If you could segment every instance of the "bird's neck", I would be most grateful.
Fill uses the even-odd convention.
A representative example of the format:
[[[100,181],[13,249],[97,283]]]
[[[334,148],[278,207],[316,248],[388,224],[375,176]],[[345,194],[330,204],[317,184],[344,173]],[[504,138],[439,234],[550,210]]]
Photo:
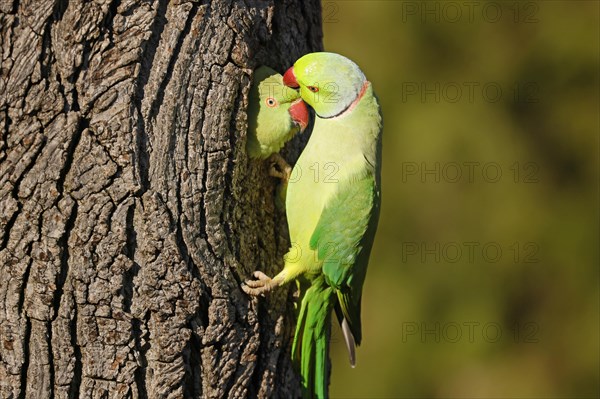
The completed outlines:
[[[357,105],[363,97],[367,91],[370,85],[369,81],[365,80],[358,94],[354,100],[345,109],[334,115],[325,117],[319,115],[319,118],[324,119],[335,119],[342,118],[349,114]]]
[[[368,87],[370,86],[370,82],[366,80],[365,81],[357,97],[356,98],[350,105],[342,114],[351,112],[353,110],[363,97],[366,92]]]

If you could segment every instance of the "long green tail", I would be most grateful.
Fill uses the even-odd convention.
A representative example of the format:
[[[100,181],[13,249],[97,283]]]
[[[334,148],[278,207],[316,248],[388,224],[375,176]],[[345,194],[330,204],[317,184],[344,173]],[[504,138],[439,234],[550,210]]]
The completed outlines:
[[[292,347],[292,359],[299,365],[302,378],[304,398],[317,398],[321,399],[328,398],[329,375],[330,371],[328,354],[331,325],[331,311],[336,299],[332,288],[325,283],[323,277],[313,280],[311,286],[307,289],[302,301]]]

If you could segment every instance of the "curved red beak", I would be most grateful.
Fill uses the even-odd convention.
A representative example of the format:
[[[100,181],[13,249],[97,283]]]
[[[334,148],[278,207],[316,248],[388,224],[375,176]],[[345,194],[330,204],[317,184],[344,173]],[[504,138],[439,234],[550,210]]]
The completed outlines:
[[[299,86],[296,77],[294,73],[293,66],[287,70],[283,76],[283,83],[287,86],[293,88],[298,88]]]
[[[308,126],[309,118],[309,113],[307,108],[304,102],[300,98],[292,103],[288,111],[293,121],[299,125],[302,132]]]

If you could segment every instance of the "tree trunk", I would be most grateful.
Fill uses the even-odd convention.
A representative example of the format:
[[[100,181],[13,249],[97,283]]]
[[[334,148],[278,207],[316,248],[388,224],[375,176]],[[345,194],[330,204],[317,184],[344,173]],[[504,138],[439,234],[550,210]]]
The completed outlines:
[[[36,398],[297,397],[299,384],[288,357],[293,321],[289,290],[281,289],[263,301],[250,300],[239,287],[255,268],[271,273],[282,267],[282,257],[289,245],[284,214],[274,206],[275,179],[268,177],[265,165],[248,161],[245,151],[247,97],[253,69],[264,63],[281,71],[302,54],[321,49],[320,4],[315,0],[257,1],[27,0],[0,0],[1,67],[0,82],[0,398]]]

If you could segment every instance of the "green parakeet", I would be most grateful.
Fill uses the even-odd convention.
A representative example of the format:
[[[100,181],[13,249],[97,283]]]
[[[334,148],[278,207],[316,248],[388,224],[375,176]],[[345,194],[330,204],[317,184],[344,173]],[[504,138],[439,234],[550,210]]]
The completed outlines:
[[[278,153],[285,143],[291,139],[297,132],[305,129],[308,124],[308,110],[297,91],[289,88],[283,84],[282,76],[270,68],[262,65],[254,72],[253,83],[249,95],[247,143],[246,148],[250,158],[263,160],[269,158],[283,170],[285,176],[281,176],[272,169],[271,174],[280,177],[288,178],[291,170],[289,166]]]
[[[305,397],[327,398],[329,380],[328,357],[331,312],[335,310],[343,332],[349,353],[351,365],[355,366],[355,346],[361,343],[361,328],[360,313],[362,288],[379,217],[382,119],[379,105],[370,83],[356,64],[341,55],[323,52],[304,55],[284,75],[283,80],[286,85],[299,89],[302,99],[314,109],[316,118],[311,137],[295,166],[292,174],[299,177],[290,181],[287,192],[286,209],[292,247],[286,255],[284,269],[272,279],[258,270],[253,275],[258,279],[247,281],[243,287],[248,294],[261,295],[280,285],[301,277],[309,282],[301,303],[293,344],[292,356],[299,364],[302,377]]]

